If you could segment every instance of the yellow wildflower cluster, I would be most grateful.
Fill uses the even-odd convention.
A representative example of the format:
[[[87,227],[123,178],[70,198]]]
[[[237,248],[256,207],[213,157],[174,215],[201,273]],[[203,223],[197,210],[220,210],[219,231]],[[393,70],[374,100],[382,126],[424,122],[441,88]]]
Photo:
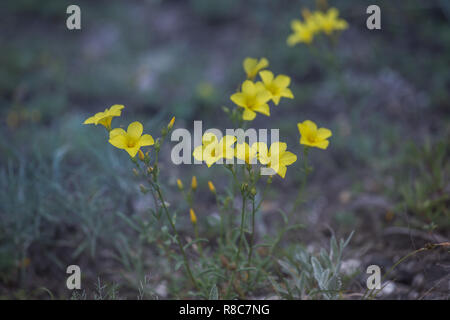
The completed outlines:
[[[317,11],[311,13],[309,10],[303,10],[302,14],[305,20],[303,21],[296,19],[291,22],[291,28],[293,32],[287,39],[288,46],[293,46],[299,43],[309,44],[313,42],[314,36],[322,32],[329,36],[335,31],[340,31],[348,28],[348,23],[344,20],[339,18],[339,11],[335,8],[329,8],[327,12]]]
[[[240,91],[232,95],[230,98],[237,106],[245,109],[242,116],[243,120],[250,121],[256,117],[256,111],[267,116],[270,116],[270,109],[268,104],[270,100],[277,106],[282,97],[293,99],[294,97],[289,87],[291,79],[285,75],[279,75],[275,77],[273,73],[267,70],[261,71],[269,66],[269,61],[265,58],[261,58],[260,60],[253,58],[246,58],[243,63],[243,66],[248,78],[242,83]],[[254,82],[255,77],[259,74],[261,81]]]
[[[125,151],[133,158],[139,153],[139,157],[142,161],[145,157],[143,153],[140,149],[145,146],[150,146],[155,143],[153,137],[148,134],[143,134],[143,126],[140,122],[136,121],[128,125],[127,131],[121,128],[112,129],[111,126],[112,118],[115,117],[121,116],[121,110],[125,107],[122,105],[114,105],[102,112],[96,113],[95,115],[85,120],[83,124],[102,124],[109,132],[109,143],[114,146]],[[173,126],[174,117],[169,125],[169,127]]]
[[[292,164],[297,160],[297,156],[291,152],[287,151],[287,144],[282,142],[273,142],[269,149],[266,143],[261,142],[257,142],[250,146],[246,143],[237,143],[233,149],[233,146],[236,142],[236,137],[228,135],[224,137],[219,141],[217,137],[211,133],[205,133],[202,140],[203,144],[195,148],[193,154],[194,158],[199,161],[205,161],[208,167],[215,163],[220,159],[231,159],[236,158],[244,161],[248,164],[257,164],[257,161],[268,168],[272,169],[283,178],[285,177],[287,166]],[[210,191],[215,192],[214,186],[210,183]]]

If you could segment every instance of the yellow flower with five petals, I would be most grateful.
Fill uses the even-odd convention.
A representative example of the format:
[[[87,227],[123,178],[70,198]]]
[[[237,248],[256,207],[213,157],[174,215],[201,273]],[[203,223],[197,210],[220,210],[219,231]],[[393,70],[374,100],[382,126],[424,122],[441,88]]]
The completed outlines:
[[[310,44],[313,40],[315,32],[316,26],[312,23],[304,23],[297,19],[296,19],[291,22],[291,28],[294,32],[288,37],[287,42],[288,46],[293,46],[297,44],[297,43],[301,43]]]
[[[252,81],[248,80],[243,82],[241,92],[238,92],[232,95],[230,98],[234,103],[240,107],[244,108],[243,119],[247,121],[253,120],[256,116],[256,112],[262,113],[267,116],[270,116],[270,109],[267,103],[272,97],[271,93],[265,88],[262,82],[253,83]]]
[[[243,67],[247,75],[247,78],[253,80],[256,76],[260,70],[267,68],[269,64],[268,60],[265,58],[261,58],[260,60],[253,58],[248,57],[244,59],[243,66]]]
[[[272,143],[269,150],[265,143],[259,142],[257,145],[258,154],[258,158],[261,164],[265,165],[273,170],[279,175],[283,178],[285,178],[287,166],[292,164],[297,161],[297,157],[294,153],[287,151],[287,144],[282,142],[276,142]]]
[[[348,23],[344,20],[338,18],[340,12],[335,8],[330,8],[326,13],[316,12],[313,17],[314,20],[319,29],[329,35],[334,31],[339,30],[344,30],[348,28]]]
[[[99,124],[103,125],[109,132],[111,130],[111,126],[112,118],[116,117],[121,115],[121,110],[125,107],[122,105],[113,105],[108,110],[108,108],[103,112],[99,112],[85,120],[83,124],[95,124],[95,125]]]
[[[288,88],[291,80],[289,76],[283,75],[279,75],[275,78],[274,75],[271,71],[263,70],[259,74],[266,89],[270,92],[272,96],[271,98],[275,105],[278,105],[281,98],[282,97],[293,99],[294,97],[292,91]]]
[[[127,131],[121,128],[117,128],[110,131],[109,143],[118,148],[123,149],[133,158],[134,158],[142,146],[150,146],[154,144],[154,140],[152,136],[148,134],[143,134],[143,125],[137,121],[132,123],[128,126]]]
[[[317,128],[317,125],[313,122],[309,120],[306,120],[302,123],[297,123],[298,129],[301,135],[300,144],[301,144],[322,149],[327,149],[329,142],[327,139],[332,136],[331,130],[324,128]]]
[[[226,135],[219,141],[216,135],[210,132],[206,132],[202,138],[202,145],[198,146],[194,149],[193,154],[194,158],[199,161],[205,161],[208,167],[209,167],[220,159],[233,159],[235,152],[232,146],[236,141],[236,136]]]

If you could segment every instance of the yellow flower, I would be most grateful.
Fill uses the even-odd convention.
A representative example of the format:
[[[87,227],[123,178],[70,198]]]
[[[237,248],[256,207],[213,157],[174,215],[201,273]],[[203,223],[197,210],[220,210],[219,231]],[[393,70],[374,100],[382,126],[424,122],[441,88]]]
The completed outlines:
[[[242,85],[242,91],[234,94],[229,98],[237,105],[245,109],[243,115],[243,119],[248,121],[253,120],[256,116],[256,112],[261,113],[267,116],[270,116],[270,111],[269,106],[267,103],[271,98],[271,94],[264,86],[262,82],[253,83],[252,81],[246,80]]]
[[[293,164],[297,160],[297,156],[291,152],[287,151],[287,144],[282,142],[274,142],[270,147],[269,151],[266,144],[259,142],[258,145],[258,157],[260,162],[265,165],[269,168],[273,169],[277,174],[284,178],[287,170],[287,166]]]
[[[154,144],[154,140],[152,136],[148,134],[142,135],[143,131],[143,127],[141,123],[136,121],[132,123],[128,126],[127,131],[121,128],[117,128],[110,131],[110,136],[109,143],[118,148],[127,151],[130,156],[134,158],[142,146],[149,146]]]
[[[220,159],[232,159],[235,153],[232,147],[236,140],[236,137],[229,135],[225,136],[218,142],[217,136],[212,133],[207,132],[203,135],[202,140],[202,145],[195,148],[193,154],[194,158],[200,161],[205,161],[208,167],[209,167]]]
[[[103,125],[109,132],[111,129],[111,122],[113,117],[116,117],[121,115],[121,110],[125,107],[122,105],[113,105],[108,110],[108,108],[103,112],[96,113],[95,115],[85,120],[83,124],[95,124],[95,125],[99,124]]]
[[[348,23],[344,20],[338,18],[340,12],[335,8],[330,8],[325,14],[319,11],[314,14],[313,18],[318,27],[329,36],[333,31],[340,30],[344,30],[348,28]]]
[[[328,129],[324,128],[320,128],[318,129],[316,124],[309,120],[307,120],[302,123],[298,123],[298,129],[301,135],[300,144],[301,144],[322,149],[326,149],[329,144],[328,138],[332,136],[332,132]]]
[[[294,97],[291,91],[288,87],[290,84],[291,78],[285,75],[279,75],[275,78],[273,72],[265,70],[259,73],[259,74],[266,89],[270,92],[272,96],[271,98],[275,105],[278,105],[281,98],[282,97],[293,99]]]
[[[313,40],[315,32],[315,26],[312,22],[312,20],[308,19],[309,23],[304,23],[297,19],[296,19],[291,22],[291,28],[294,32],[288,37],[287,42],[288,46],[293,46],[299,43],[301,43],[310,44]]]
[[[195,224],[197,223],[197,218],[194,210],[191,207],[190,212],[190,218],[192,223]]]
[[[265,58],[261,58],[258,62],[258,59],[248,57],[244,60],[243,65],[243,67],[247,75],[247,78],[253,80],[256,76],[260,70],[267,68],[269,65],[269,61]]]
[[[177,179],[177,185],[180,191],[183,190],[183,184],[181,180],[179,179]]]
[[[192,177],[191,186],[192,190],[194,190],[194,192],[197,188],[197,180],[196,176],[194,176]]]
[[[174,124],[175,120],[175,116],[173,117],[172,118],[169,123],[167,127],[169,131],[170,130],[171,130]]]
[[[256,164],[257,154],[257,143],[254,143],[251,148],[247,143],[243,142],[245,143],[240,144],[236,144],[235,150],[235,154],[236,158],[244,161],[248,164]]]
[[[208,186],[210,191],[214,194],[216,193],[216,190],[214,184],[213,185],[212,181],[208,181]]]

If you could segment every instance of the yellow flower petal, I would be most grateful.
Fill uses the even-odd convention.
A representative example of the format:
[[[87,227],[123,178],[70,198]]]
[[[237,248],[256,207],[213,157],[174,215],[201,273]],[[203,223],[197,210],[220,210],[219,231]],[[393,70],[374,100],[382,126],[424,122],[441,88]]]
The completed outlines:
[[[136,121],[135,121],[128,126],[127,133],[132,139],[138,140],[141,136],[143,132],[143,126],[140,122]]]
[[[245,107],[246,105],[246,95],[243,93],[239,92],[234,94],[230,97],[231,101],[232,101],[237,105],[241,107]]]
[[[256,111],[263,114],[267,116],[270,116],[270,109],[267,103],[262,105],[258,105],[253,108],[253,111]]]
[[[133,158],[135,157],[138,152],[140,148],[139,146],[137,146],[130,148],[126,148],[125,151]]]
[[[247,75],[251,73],[256,66],[257,64],[257,59],[247,57],[249,58],[244,59],[243,66],[244,69],[247,74]]]
[[[274,76],[274,75],[271,71],[265,70],[260,72],[259,73],[259,74],[264,84],[268,84],[272,83]]]
[[[217,137],[214,133],[210,132],[205,132],[202,138],[202,143],[204,147],[212,143],[216,143],[218,142],[218,138]]]
[[[199,145],[201,146],[196,147],[193,152],[193,156],[196,160],[201,161],[203,161],[203,146]]]
[[[128,140],[126,136],[122,135],[117,135],[109,139],[109,143],[114,146],[120,149],[124,149],[128,147]]]
[[[280,164],[285,165],[283,166],[290,165],[297,161],[297,156],[291,152],[286,152],[282,154],[280,158]]]
[[[332,136],[332,134],[331,130],[325,128],[321,128],[317,130],[317,138],[320,140],[324,140]]]
[[[245,109],[243,115],[243,120],[247,121],[251,121],[252,120],[256,117],[256,113],[249,109]]]
[[[293,93],[292,92],[289,88],[286,88],[281,91],[281,96],[287,98],[293,99],[294,97]]]
[[[324,141],[317,142],[315,146],[321,149],[327,149],[328,145],[329,145],[329,141],[328,140],[324,140]]]
[[[275,78],[274,83],[275,85],[282,88],[285,88],[289,86],[291,81],[290,77],[285,75],[279,75]]]
[[[127,134],[124,129],[120,128],[116,128],[112,130],[111,130],[109,134],[110,134],[110,139],[111,139],[119,135],[123,135],[126,136]]]
[[[252,95],[256,94],[256,89],[255,85],[252,81],[248,80],[245,80],[242,85],[242,92],[246,94],[247,95]]]
[[[82,123],[85,124],[94,124],[96,119],[95,120],[95,116],[92,116],[88,118]]]
[[[277,170],[276,169],[277,174],[283,178],[284,179],[286,174],[287,168],[286,166],[279,166]]]
[[[143,134],[139,140],[139,145],[142,146],[150,146],[154,144],[154,140],[152,136],[148,134]]]

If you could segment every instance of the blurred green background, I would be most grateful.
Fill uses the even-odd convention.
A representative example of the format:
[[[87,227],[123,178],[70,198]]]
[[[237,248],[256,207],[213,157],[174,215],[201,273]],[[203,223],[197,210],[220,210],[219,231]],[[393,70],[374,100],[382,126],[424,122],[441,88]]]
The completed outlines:
[[[114,104],[125,104],[122,117],[112,122],[123,127],[136,120],[143,122],[147,131],[155,136],[174,114],[177,118],[175,127],[192,129],[193,120],[202,120],[205,128],[230,128],[232,123],[224,121],[222,106],[234,107],[229,98],[244,78],[242,62],[245,57],[267,57],[272,72],[290,75],[295,99],[282,101],[269,118],[259,115],[251,126],[258,128],[279,128],[281,138],[299,155],[297,123],[309,119],[334,131],[328,151],[314,150],[311,161],[315,168],[309,187],[309,198],[297,218],[309,226],[303,233],[291,235],[286,243],[318,243],[329,234],[328,226],[341,233],[357,230],[354,251],[369,244],[393,257],[402,249],[377,243],[386,228],[412,228],[431,236],[447,237],[450,233],[449,207],[450,99],[450,1],[375,1],[382,10],[382,30],[372,31],[366,29],[366,9],[373,1],[328,1],[351,26],[341,34],[336,48],[318,47],[319,52],[333,55],[333,65],[303,44],[292,48],[286,45],[291,19],[300,18],[302,8],[315,9],[316,1],[234,0],[182,0],[77,1],[82,13],[82,31],[69,31],[66,27],[66,7],[74,1],[7,0],[2,3],[0,37],[0,297],[7,298],[48,298],[47,288],[57,297],[70,297],[65,285],[65,267],[70,264],[80,264],[87,287],[101,276],[109,282],[136,289],[136,279],[148,272],[155,275],[154,283],[162,282],[167,275],[158,273],[151,246],[137,245],[135,235],[120,216],[145,215],[145,202],[131,173],[132,166],[125,153],[106,143],[106,132],[98,127],[81,125],[85,118]],[[182,212],[188,212],[175,188],[177,177],[188,183],[194,173],[199,179],[198,215],[200,220],[212,214],[213,199],[207,194],[206,180],[213,180],[220,191],[222,171],[204,166],[175,166],[170,163],[170,151],[167,147],[163,170],[173,204]],[[288,205],[295,197],[300,178],[297,170],[289,168],[286,180],[274,179],[274,190],[265,203],[261,228],[270,233],[274,208]]]

